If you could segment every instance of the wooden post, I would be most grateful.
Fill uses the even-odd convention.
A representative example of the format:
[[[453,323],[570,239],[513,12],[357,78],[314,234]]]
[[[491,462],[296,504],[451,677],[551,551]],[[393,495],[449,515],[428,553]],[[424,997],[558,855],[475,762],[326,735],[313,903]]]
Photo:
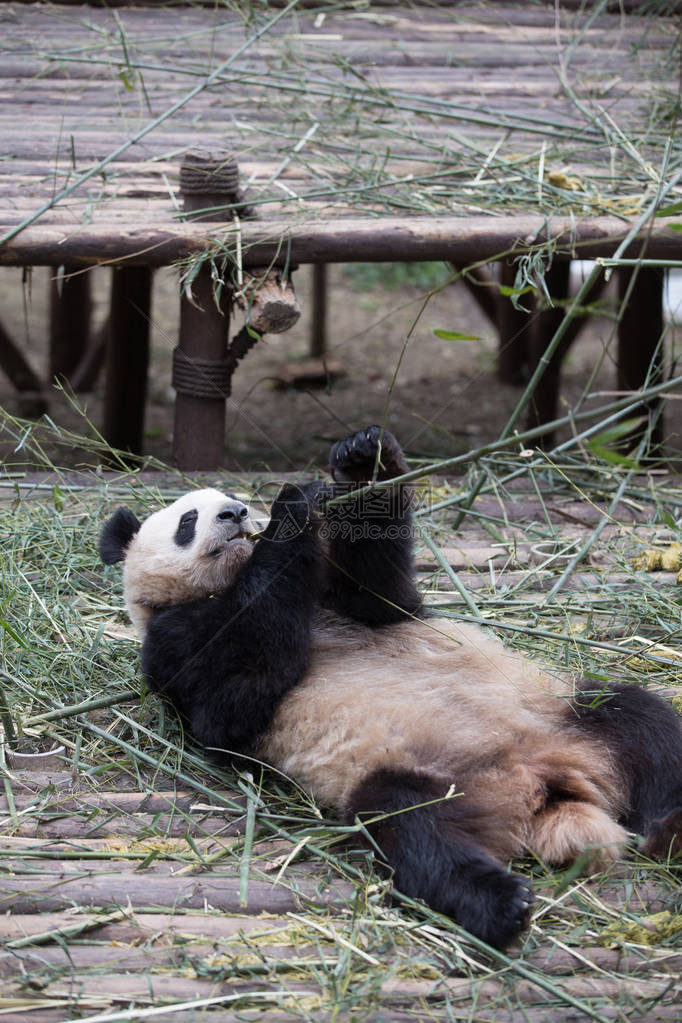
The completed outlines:
[[[498,354],[498,376],[501,381],[508,383],[520,383],[527,377],[530,337],[533,309],[533,300],[531,295],[523,295],[523,304],[530,307],[530,312],[515,307],[509,297],[498,294],[499,349]],[[509,287],[514,287],[516,272],[514,265],[501,260],[500,265],[500,284]]]
[[[555,259],[545,274],[545,282],[551,298],[559,303],[536,312],[528,341],[529,367],[531,374],[540,362],[548,345],[559,327],[565,315],[565,301],[569,295],[571,265],[569,260],[561,261]],[[556,417],[562,361],[575,336],[565,334],[549,362],[533,394],[529,407],[528,424],[530,428],[550,421]],[[538,439],[538,446],[551,447],[554,441],[553,434],[548,432]]]
[[[0,321],[0,367],[6,374],[19,393],[19,404],[22,415],[32,418],[37,418],[47,410],[48,404],[42,389],[41,381]]]
[[[229,317],[232,297],[230,287],[225,284],[217,300],[210,265],[204,264],[192,282],[192,298],[181,295],[180,332],[178,345],[174,352],[173,383],[176,393],[173,453],[176,465],[183,470],[214,469],[220,465],[223,457],[225,426],[225,402],[230,393],[232,364],[228,356]],[[184,209],[190,220],[224,220],[230,218],[229,206],[241,201],[238,165],[229,155],[191,151],[185,155],[180,172],[180,185],[184,200]]]
[[[152,272],[149,267],[124,266],[114,268],[112,280],[110,330],[108,342],[103,434],[108,443],[113,447],[133,453],[142,453],[144,415],[148,370]]]
[[[183,295],[181,299],[179,344],[174,353],[173,382],[176,392],[173,454],[176,465],[182,470],[199,470],[214,469],[220,465],[223,457],[225,433],[225,403],[230,391],[231,368],[227,355],[227,345],[231,300],[231,289],[224,289],[218,307],[214,295],[214,284],[210,266],[202,266],[192,284],[192,301]]]
[[[88,345],[90,329],[91,305],[90,271],[70,265],[64,265],[62,275],[51,274],[49,292],[50,316],[50,330],[49,334],[50,348],[49,378],[50,382],[57,378],[70,380],[84,355]]]
[[[312,304],[311,313],[312,317],[310,341],[310,357],[320,359],[325,355],[327,338],[326,334],[327,316],[327,265],[322,263],[312,265]]]
[[[664,329],[663,302],[664,274],[663,269],[643,267],[617,269],[620,309],[620,317],[618,327],[618,390],[636,391],[646,385],[653,385],[661,381],[663,374],[663,360],[662,341]],[[648,416],[657,413],[650,440],[652,450],[660,447],[663,437],[663,415],[661,409],[661,399],[642,404],[642,413]],[[636,433],[629,438],[630,444],[638,438]]]

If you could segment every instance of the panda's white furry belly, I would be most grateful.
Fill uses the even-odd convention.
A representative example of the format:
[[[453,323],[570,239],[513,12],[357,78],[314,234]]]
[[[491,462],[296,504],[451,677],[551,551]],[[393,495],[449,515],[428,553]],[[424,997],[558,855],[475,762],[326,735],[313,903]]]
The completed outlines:
[[[257,755],[311,791],[322,802],[343,809],[353,788],[376,768],[410,769],[440,776],[459,790],[475,778],[477,791],[502,787],[523,802],[522,814],[533,813],[532,802],[543,783],[542,778],[561,768],[553,766],[554,749],[563,750],[562,761],[586,763],[595,787],[600,788],[599,775],[604,772],[603,788],[610,791],[612,779],[594,748],[568,729],[564,697],[573,695],[570,685],[552,678],[524,659],[507,651],[502,644],[478,627],[435,618],[426,622],[410,621],[376,630],[323,615],[315,630],[310,666],[302,682],[282,701],[272,727],[259,746]],[[606,805],[610,795],[597,792],[594,800]]]

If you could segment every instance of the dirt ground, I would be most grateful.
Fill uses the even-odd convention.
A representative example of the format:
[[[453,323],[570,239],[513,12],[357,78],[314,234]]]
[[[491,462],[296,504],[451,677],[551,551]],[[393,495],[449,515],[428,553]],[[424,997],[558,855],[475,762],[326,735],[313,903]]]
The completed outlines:
[[[228,407],[224,467],[233,470],[294,470],[324,462],[330,441],[361,426],[385,419],[412,456],[443,457],[459,454],[498,437],[521,396],[522,387],[499,383],[496,374],[496,333],[462,284],[447,285],[424,304],[425,289],[448,276],[444,266],[431,264],[424,267],[331,266],[328,277],[327,355],[341,363],[346,374],[326,389],[279,389],[275,382],[282,367],[307,355],[309,349],[311,270],[305,266],[295,273],[294,283],[302,310],[300,322],[288,333],[267,338],[251,351],[237,370]],[[173,394],[170,382],[171,353],[177,338],[179,308],[178,285],[173,269],[156,271],[152,315],[152,347],[144,452],[170,463],[173,422]],[[21,270],[3,269],[0,273],[2,323],[42,375],[46,377],[48,269],[38,269],[23,284]],[[561,414],[578,399],[595,366],[601,364],[591,391],[612,392],[615,388],[613,317],[593,318],[565,361],[562,379]],[[59,392],[51,391],[49,414],[54,422],[83,434],[101,423],[102,374],[93,393],[77,395],[84,413],[76,412]],[[672,399],[667,406],[666,426],[667,450],[675,456],[682,448],[682,407]],[[95,300],[94,329],[105,319],[110,277],[105,269],[93,274]],[[0,372],[0,403],[13,415],[20,414],[16,395],[5,376]],[[93,456],[76,448],[54,452],[59,464],[92,464]],[[669,327],[667,369],[679,345],[679,327]],[[5,438],[1,453],[7,464],[20,460]],[[437,337],[434,330],[456,332],[472,339],[448,340]],[[409,335],[402,360],[400,351]]]

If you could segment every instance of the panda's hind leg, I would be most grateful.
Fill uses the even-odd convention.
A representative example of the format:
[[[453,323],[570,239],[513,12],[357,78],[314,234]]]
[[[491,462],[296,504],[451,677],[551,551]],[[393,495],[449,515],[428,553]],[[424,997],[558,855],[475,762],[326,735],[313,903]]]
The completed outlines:
[[[621,776],[626,809],[622,819],[626,827],[645,836],[643,852],[656,857],[682,854],[682,721],[671,705],[656,694],[634,685],[614,685],[599,693],[584,691],[574,700],[574,708],[581,728],[607,746]]]
[[[584,852],[588,852],[591,870],[603,869],[622,854],[627,838],[624,828],[602,808],[592,803],[567,799],[550,804],[534,816],[528,843],[529,850],[547,864],[559,866],[572,862]]]
[[[392,872],[395,887],[409,897],[422,900],[434,910],[449,916],[471,933],[495,948],[503,948],[527,926],[533,897],[531,887],[526,880],[509,872],[485,851],[485,834],[496,825],[480,814],[472,803],[463,797],[443,799],[448,788],[447,782],[409,770],[378,769],[367,777],[352,793],[348,807],[349,817],[362,820]]]

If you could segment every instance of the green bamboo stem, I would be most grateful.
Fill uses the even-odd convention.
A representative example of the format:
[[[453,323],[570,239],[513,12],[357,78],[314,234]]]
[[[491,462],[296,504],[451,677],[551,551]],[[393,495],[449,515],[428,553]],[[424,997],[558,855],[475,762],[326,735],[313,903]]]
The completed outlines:
[[[246,792],[247,805],[243,851],[240,863],[239,880],[239,906],[248,907],[248,886],[255,828],[256,810],[256,798],[253,788],[253,775],[249,772],[245,772],[248,785]]]
[[[351,500],[356,500],[370,491],[390,488],[400,484],[411,483],[431,475],[440,473],[466,463],[475,463],[484,457],[507,449],[518,444],[524,444],[549,431],[604,415],[619,412],[618,419],[639,408],[643,401],[661,395],[682,385],[682,374],[659,384],[605,405],[573,415],[566,416],[511,436],[506,436],[457,456],[437,461],[388,480],[378,481],[373,486],[364,486],[346,494],[333,498],[328,502],[330,506]]]
[[[61,707],[27,718],[23,723],[26,728],[41,723],[57,721],[93,710],[113,707],[119,704],[133,700],[138,701],[140,697],[140,692],[130,689],[114,695],[85,700],[78,703]]]
[[[416,526],[423,541],[434,556],[442,569],[479,623],[485,621],[473,598],[461,581],[455,571],[421,524],[419,520],[415,519]]]
[[[630,468],[615,493],[606,512],[601,516],[600,520],[590,536],[574,555],[557,581],[545,597],[544,603],[550,603],[563,587],[574,572],[577,566],[586,556],[603,531],[607,524],[613,520],[613,513],[619,502],[636,469]],[[652,428],[645,432],[639,444],[635,462],[638,462],[647,445]]]

